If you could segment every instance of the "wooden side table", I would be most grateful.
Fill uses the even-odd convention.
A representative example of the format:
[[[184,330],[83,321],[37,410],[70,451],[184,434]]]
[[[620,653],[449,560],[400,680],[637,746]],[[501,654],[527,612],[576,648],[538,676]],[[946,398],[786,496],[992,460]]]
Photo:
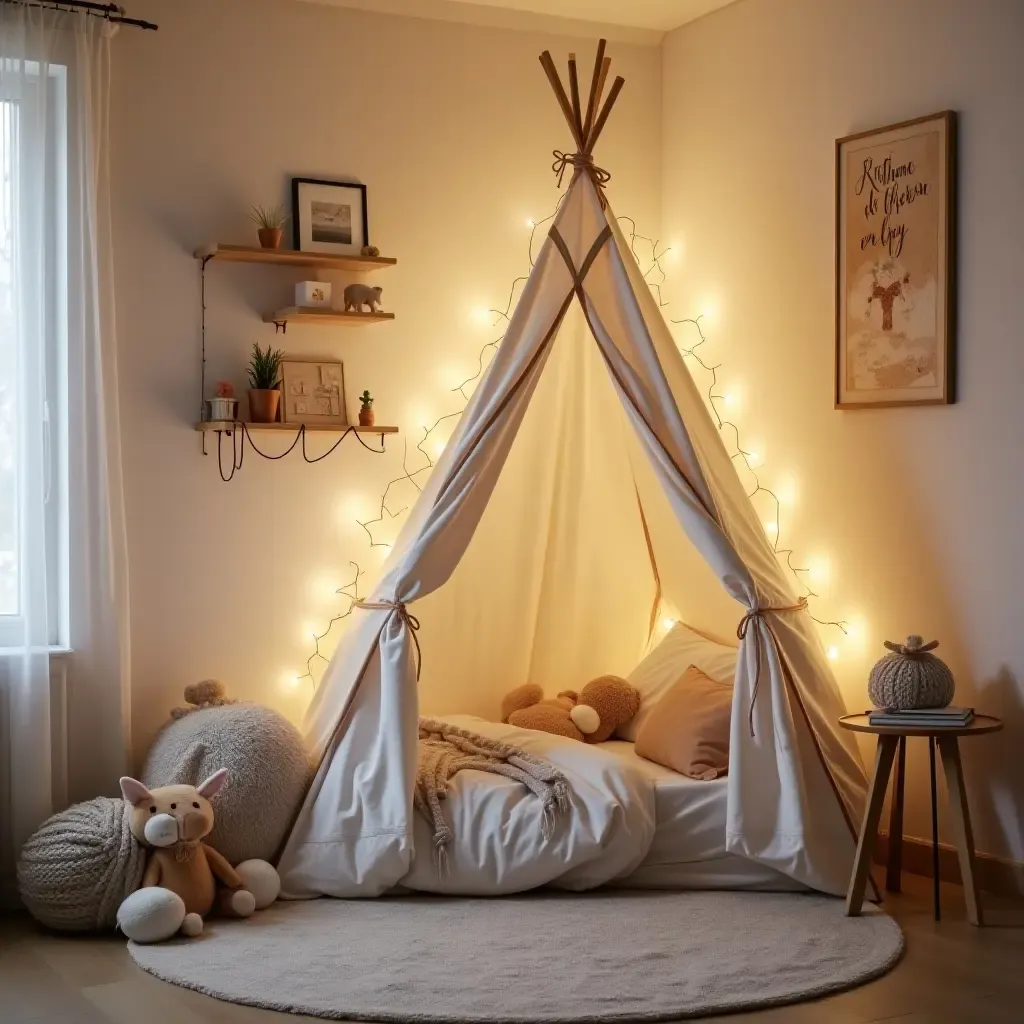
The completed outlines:
[[[893,726],[872,726],[867,714],[845,716],[838,721],[841,726],[851,731],[874,734],[878,737],[875,763],[846,901],[846,916],[858,916],[861,911],[886,790],[893,763],[897,759],[897,771],[890,813],[889,851],[885,888],[898,893],[900,889],[906,738],[925,737],[929,740],[935,920],[940,920],[938,823],[936,777],[936,747],[940,753],[947,784],[968,918],[971,924],[979,926],[984,923],[976,879],[974,844],[958,739],[1000,731],[1003,722],[991,716],[977,715],[969,725],[961,727]]]

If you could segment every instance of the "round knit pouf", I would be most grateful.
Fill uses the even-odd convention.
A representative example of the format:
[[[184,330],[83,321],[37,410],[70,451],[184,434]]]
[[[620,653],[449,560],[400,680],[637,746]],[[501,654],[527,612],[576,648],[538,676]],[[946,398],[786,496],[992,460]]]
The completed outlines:
[[[228,769],[228,784],[212,799],[216,823],[208,841],[233,864],[252,859],[273,861],[305,793],[310,776],[310,761],[298,730],[276,711],[256,704],[238,703],[197,709],[167,724],[156,738],[147,758],[143,779],[149,788],[173,784],[198,785],[220,768]]]
[[[115,927],[117,911],[122,901],[141,885],[146,852],[132,837],[129,827],[129,808],[123,800],[100,797],[71,807],[49,818],[23,846],[17,868],[19,891],[26,908],[39,922],[54,929],[80,931],[111,929]]]
[[[920,636],[911,635],[903,645],[885,641],[883,645],[892,652],[877,662],[871,671],[869,682],[869,697],[876,707],[903,710],[946,707],[953,698],[955,686],[952,674],[944,662],[929,652],[938,646],[938,641],[925,644]]]

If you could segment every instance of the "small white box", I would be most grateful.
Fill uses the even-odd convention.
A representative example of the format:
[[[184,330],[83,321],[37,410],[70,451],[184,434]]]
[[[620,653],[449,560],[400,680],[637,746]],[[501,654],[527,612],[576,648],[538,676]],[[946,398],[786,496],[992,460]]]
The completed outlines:
[[[295,284],[295,305],[303,307],[330,307],[332,287],[331,282],[311,281],[303,281]]]

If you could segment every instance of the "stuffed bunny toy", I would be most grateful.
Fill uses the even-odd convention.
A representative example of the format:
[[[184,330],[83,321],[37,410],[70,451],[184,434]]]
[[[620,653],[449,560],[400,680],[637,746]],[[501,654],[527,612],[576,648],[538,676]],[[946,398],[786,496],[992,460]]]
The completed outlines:
[[[276,899],[280,883],[273,866],[261,861],[246,861],[236,870],[217,850],[202,841],[213,830],[214,812],[210,801],[227,781],[227,770],[222,768],[198,786],[174,785],[151,789],[129,776],[119,780],[123,797],[132,806],[129,823],[133,837],[150,851],[140,890],[128,897],[118,910],[118,923],[125,934],[136,941],[158,941],[178,932],[191,937],[202,933],[203,919],[215,909],[225,916],[246,917]]]

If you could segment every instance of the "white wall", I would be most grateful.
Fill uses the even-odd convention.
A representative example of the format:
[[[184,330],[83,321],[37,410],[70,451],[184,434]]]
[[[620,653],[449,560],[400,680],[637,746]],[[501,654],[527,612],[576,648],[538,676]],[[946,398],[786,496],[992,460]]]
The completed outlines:
[[[738,422],[766,458],[765,483],[795,487],[799,500],[784,512],[782,540],[804,557],[829,559],[832,577],[816,613],[855,620],[863,627],[855,639],[824,633],[841,651],[837,666],[851,710],[866,707],[866,671],[882,652],[881,641],[917,632],[936,638],[958,681],[958,701],[1007,718],[1005,735],[963,743],[980,849],[1024,860],[1024,764],[1018,748],[1024,737],[1024,651],[1020,591],[1024,570],[1024,535],[1021,530],[1024,354],[1024,205],[1021,201],[1024,5],[1012,0],[745,0],[669,34],[663,48],[663,234],[683,250],[671,294],[682,309],[709,307],[710,358],[722,362],[725,385],[744,389]],[[960,112],[959,402],[952,407],[838,412],[833,410],[834,314],[833,310],[834,138],[948,108]],[[908,832],[927,836],[926,752],[921,740],[912,745]]]
[[[350,558],[372,570],[379,563],[354,519],[354,507],[370,513],[385,481],[401,471],[402,442],[378,458],[350,440],[323,462],[307,467],[295,453],[275,464],[249,454],[233,483],[219,481],[215,454],[203,459],[193,426],[199,404],[199,268],[191,252],[206,241],[256,241],[245,214],[249,204],[285,201],[290,175],[364,181],[368,185],[371,240],[399,266],[376,276],[395,323],[336,332],[295,327],[277,341],[292,352],[344,359],[351,415],[363,387],[376,394],[378,422],[398,424],[412,445],[428,419],[461,407],[449,390],[474,371],[480,345],[499,334],[473,321],[473,308],[505,304],[512,279],[527,268],[527,219],[550,213],[558,196],[550,166],[553,147],[567,148],[568,133],[536,58],[548,46],[562,63],[569,49],[590,55],[594,40],[405,18],[278,0],[134,0],[131,14],[160,23],[159,34],[125,30],[115,41],[112,174],[116,191],[115,230],[120,372],[130,556],[135,742],[138,756],[190,680],[219,676],[235,695],[269,702],[297,719],[308,701],[308,690],[285,691],[280,679],[300,673],[313,644],[303,629],[324,626],[339,604],[329,592],[347,581]],[[654,233],[659,216],[660,63],[657,49],[612,43],[609,50],[628,83],[598,154],[613,168],[617,208]],[[252,341],[276,342],[260,313],[287,303],[298,272],[214,263],[208,269],[208,382],[228,377],[244,395],[244,366]],[[394,511],[415,495],[398,490]]]

